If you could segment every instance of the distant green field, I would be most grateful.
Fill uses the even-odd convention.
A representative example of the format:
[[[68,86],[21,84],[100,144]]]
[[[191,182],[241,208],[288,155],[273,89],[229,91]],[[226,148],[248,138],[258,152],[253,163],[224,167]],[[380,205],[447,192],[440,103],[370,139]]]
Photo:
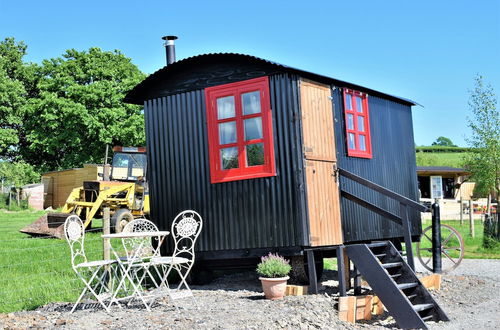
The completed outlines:
[[[464,166],[464,158],[469,154],[466,152],[420,152],[420,151],[416,153],[417,166],[445,166],[461,168]]]

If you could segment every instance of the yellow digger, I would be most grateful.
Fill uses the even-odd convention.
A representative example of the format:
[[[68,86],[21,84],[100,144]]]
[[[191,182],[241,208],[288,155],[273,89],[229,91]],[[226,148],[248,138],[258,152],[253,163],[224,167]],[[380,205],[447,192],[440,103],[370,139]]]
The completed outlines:
[[[115,232],[121,232],[125,225],[134,218],[147,216],[149,212],[149,194],[146,179],[147,161],[145,147],[113,147],[114,154],[110,174],[108,179],[106,165],[104,171],[104,181],[85,181],[82,187],[73,189],[60,213],[49,213],[41,217],[31,224],[21,229],[21,232],[35,236],[52,236],[60,238],[64,236],[63,224],[68,216],[75,214],[84,220],[84,228],[89,228],[95,216],[101,216],[103,207],[109,207],[112,215],[111,222],[111,230]]]

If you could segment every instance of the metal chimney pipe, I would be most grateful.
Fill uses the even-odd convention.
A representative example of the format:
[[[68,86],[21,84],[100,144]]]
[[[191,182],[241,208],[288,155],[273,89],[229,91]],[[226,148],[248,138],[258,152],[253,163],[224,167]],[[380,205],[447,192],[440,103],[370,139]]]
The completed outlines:
[[[165,36],[161,38],[163,39],[161,40],[165,40],[164,47],[165,45],[166,53],[166,59],[167,65],[174,63],[176,59],[175,51],[175,47],[174,40],[178,39],[178,37],[176,36]]]

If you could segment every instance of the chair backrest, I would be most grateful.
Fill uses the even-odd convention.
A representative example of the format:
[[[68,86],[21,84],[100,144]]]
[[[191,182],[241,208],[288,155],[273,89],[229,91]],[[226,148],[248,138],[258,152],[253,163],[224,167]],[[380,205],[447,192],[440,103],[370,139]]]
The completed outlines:
[[[121,240],[124,247],[128,259],[129,258],[144,258],[153,256],[155,252],[155,248],[153,245],[153,240],[150,238],[125,238]],[[157,227],[154,223],[149,220],[140,218],[142,219],[136,219],[130,222],[124,227],[123,232],[145,232],[158,231]]]
[[[64,231],[65,237],[70,247],[71,253],[71,262],[73,268],[80,263],[87,262],[87,260],[84,249],[84,245],[85,229],[83,223],[80,218],[76,215],[71,215],[65,220],[64,227]]]
[[[194,247],[197,239],[202,229],[203,221],[200,215],[196,212],[192,210],[187,210],[178,214],[174,220],[171,227],[171,234],[173,238],[175,247],[174,248],[173,257],[182,257],[187,259],[191,262],[189,268],[194,262],[195,256]]]

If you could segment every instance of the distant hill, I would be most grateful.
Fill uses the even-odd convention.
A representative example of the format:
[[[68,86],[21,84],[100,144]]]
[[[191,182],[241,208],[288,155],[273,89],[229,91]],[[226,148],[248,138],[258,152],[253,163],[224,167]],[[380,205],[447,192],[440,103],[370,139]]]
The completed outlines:
[[[470,151],[470,148],[456,147],[428,146],[421,146],[416,148],[416,158],[417,166],[446,166],[460,168],[464,168],[464,159]]]

